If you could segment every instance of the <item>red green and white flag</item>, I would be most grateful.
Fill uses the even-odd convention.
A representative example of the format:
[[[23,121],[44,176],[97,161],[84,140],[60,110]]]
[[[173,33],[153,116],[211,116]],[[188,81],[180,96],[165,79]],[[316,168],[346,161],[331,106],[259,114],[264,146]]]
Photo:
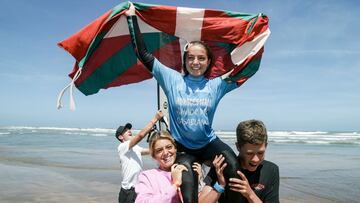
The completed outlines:
[[[249,14],[229,11],[156,5],[140,3],[133,3],[136,8],[136,13],[140,27],[147,49],[165,65],[181,72],[183,47],[188,42],[195,40],[207,42],[214,53],[215,59],[214,65],[206,77],[211,78],[223,75],[227,76],[226,80],[235,81],[240,85],[253,75],[259,68],[264,45],[270,34],[267,15],[259,14]],[[151,78],[152,76],[137,58],[131,44],[125,12],[129,6],[129,2],[124,2],[110,10],[73,35],[57,44],[75,57],[76,62],[72,71],[69,75],[73,80],[69,85],[71,92],[74,84],[85,95],[95,94],[101,89],[135,83]],[[64,89],[58,99],[58,104],[63,93]]]

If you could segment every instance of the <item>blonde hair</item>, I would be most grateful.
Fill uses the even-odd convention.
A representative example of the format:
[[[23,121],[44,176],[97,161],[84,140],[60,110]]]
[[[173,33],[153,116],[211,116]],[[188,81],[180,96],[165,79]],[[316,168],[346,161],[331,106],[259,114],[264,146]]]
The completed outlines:
[[[175,140],[172,137],[168,131],[154,131],[151,135],[150,137],[149,146],[150,153],[153,158],[154,158],[154,149],[155,145],[158,140],[169,140],[174,146],[176,148]]]

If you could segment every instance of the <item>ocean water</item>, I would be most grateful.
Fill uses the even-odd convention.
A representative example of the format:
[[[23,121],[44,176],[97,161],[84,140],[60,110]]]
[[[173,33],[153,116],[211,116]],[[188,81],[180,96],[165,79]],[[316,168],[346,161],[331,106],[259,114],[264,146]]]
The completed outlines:
[[[115,129],[105,129],[95,128],[91,129],[44,127],[0,127],[0,202],[116,202],[121,178],[119,172],[119,165],[117,151],[118,141],[114,138]],[[269,131],[269,143],[266,154],[266,159],[275,162],[280,168],[281,183],[280,188],[280,196],[283,202],[359,202],[360,198],[360,132],[312,132],[290,131]],[[235,132],[217,131],[218,136],[235,150]],[[157,166],[149,156],[144,159],[146,169]],[[147,143],[143,140],[140,145],[146,147]]]

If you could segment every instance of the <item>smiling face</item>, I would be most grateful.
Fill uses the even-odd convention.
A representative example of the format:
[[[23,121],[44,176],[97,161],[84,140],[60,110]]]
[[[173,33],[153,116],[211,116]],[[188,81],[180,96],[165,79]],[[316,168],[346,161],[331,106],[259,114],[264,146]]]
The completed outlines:
[[[201,44],[195,43],[197,44],[191,44],[191,42],[188,46],[185,61],[185,66],[187,71],[191,76],[196,77],[203,76],[206,71],[211,63],[211,59],[209,59],[209,54],[207,49]]]
[[[241,146],[238,145],[238,143],[236,143],[237,148],[240,153],[241,162],[241,166],[243,169],[247,169],[249,171],[255,171],[264,159],[265,157],[266,145],[265,143],[261,144],[253,144],[247,143]]]
[[[167,171],[170,171],[171,167],[174,163],[176,158],[176,148],[172,142],[170,140],[166,139],[158,139],[154,144],[153,146],[152,153],[151,153],[154,159],[158,162],[160,169]]]

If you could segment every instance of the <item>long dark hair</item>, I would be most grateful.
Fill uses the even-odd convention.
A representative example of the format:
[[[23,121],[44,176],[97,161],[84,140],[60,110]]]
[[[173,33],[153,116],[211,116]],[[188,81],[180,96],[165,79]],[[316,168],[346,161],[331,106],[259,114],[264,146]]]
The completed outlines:
[[[183,70],[185,74],[185,76],[189,74],[189,73],[186,68],[186,59],[188,55],[188,50],[189,46],[197,45],[201,46],[205,49],[208,59],[209,61],[210,59],[210,63],[207,68],[204,74],[205,75],[206,75],[210,68],[213,64],[214,58],[213,54],[210,48],[205,42],[201,41],[192,41],[188,43],[187,43],[184,48],[183,61]]]

